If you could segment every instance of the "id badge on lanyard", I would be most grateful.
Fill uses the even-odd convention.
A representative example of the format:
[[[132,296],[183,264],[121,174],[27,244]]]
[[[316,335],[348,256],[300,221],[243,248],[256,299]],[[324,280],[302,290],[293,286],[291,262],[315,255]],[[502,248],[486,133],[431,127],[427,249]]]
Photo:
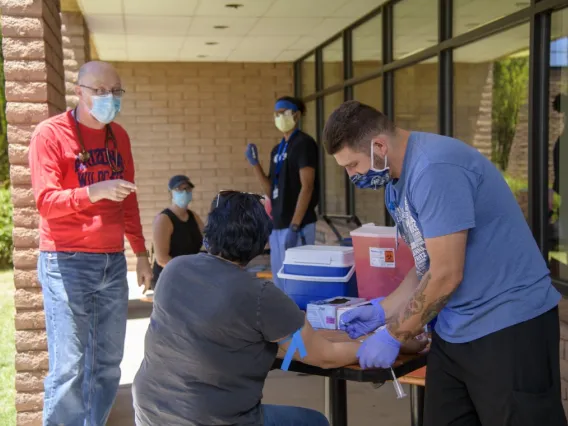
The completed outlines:
[[[279,195],[278,182],[279,184],[279,176],[285,159],[284,157],[287,151],[288,143],[283,139],[280,144],[277,152],[276,159],[276,163],[274,175],[272,199],[277,199]]]
[[[396,205],[396,194],[394,189],[391,184],[387,189],[387,195],[388,199],[387,202],[387,206],[388,210],[392,213],[392,215],[396,217],[399,212],[400,208]],[[398,250],[399,240],[399,226],[396,220],[395,221],[396,234],[395,239],[395,250]]]

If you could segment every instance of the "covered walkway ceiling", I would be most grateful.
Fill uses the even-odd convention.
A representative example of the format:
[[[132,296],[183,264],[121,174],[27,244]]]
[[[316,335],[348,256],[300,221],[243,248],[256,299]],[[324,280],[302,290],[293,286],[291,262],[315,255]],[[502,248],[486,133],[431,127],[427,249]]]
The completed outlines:
[[[260,62],[282,62],[293,61],[383,3],[382,0],[76,0],[86,20],[99,56],[103,60],[138,61],[209,61]]]
[[[80,10],[85,18],[99,59],[113,61],[133,61],[282,62],[294,61],[377,7],[387,0],[61,0],[64,10]],[[437,8],[431,6],[436,0],[405,0],[396,4],[394,15],[394,58],[398,59],[437,43]],[[528,6],[528,0],[518,2],[486,0],[454,0],[454,32],[461,33]],[[481,62],[493,60],[505,54],[528,50],[528,23],[493,37],[493,43],[476,43],[455,51],[455,60],[459,62]],[[381,56],[380,31],[380,20],[372,20],[353,32],[353,59],[357,61],[378,61]],[[342,43],[334,43],[325,50],[325,61],[342,61]]]

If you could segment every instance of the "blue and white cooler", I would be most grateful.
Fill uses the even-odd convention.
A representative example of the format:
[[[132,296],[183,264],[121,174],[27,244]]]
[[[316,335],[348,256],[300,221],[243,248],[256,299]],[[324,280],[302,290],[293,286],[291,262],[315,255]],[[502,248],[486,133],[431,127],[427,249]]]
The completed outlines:
[[[313,245],[306,245],[289,249],[286,251],[283,265],[278,274],[282,282],[286,294],[294,300],[302,310],[305,310],[308,303],[337,296],[358,297],[355,269],[354,252],[353,247]]]

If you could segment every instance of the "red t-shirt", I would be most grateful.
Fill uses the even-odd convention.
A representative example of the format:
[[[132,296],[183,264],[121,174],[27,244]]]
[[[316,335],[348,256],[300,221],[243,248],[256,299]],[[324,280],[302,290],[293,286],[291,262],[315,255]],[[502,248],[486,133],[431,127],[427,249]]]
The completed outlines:
[[[146,251],[136,194],[132,193],[122,202],[102,200],[92,204],[87,193],[87,186],[102,181],[112,179],[122,179],[134,183],[134,167],[129,137],[124,129],[116,123],[110,123],[117,143],[119,169],[123,168],[123,172],[112,172],[105,147],[105,129],[93,129],[79,124],[85,148],[90,154],[90,159],[83,164],[77,157],[81,150],[72,113],[68,111],[48,119],[39,124],[32,135],[29,152],[32,183],[36,204],[40,214],[40,251],[74,251],[98,253],[120,252],[124,250],[124,236],[126,235],[134,252],[139,253]],[[114,143],[110,140],[108,146],[112,163],[117,158]]]

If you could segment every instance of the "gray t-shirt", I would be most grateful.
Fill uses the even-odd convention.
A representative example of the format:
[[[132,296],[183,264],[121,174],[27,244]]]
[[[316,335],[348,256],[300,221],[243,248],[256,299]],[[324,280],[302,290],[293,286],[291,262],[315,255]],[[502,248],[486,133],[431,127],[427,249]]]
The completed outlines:
[[[304,324],[304,314],[290,298],[270,282],[257,279],[250,273],[229,262],[207,254],[176,257],[169,262],[161,274],[156,287],[153,310],[145,340],[145,357],[133,383],[134,404],[138,426],[166,425],[170,426],[263,425],[260,403],[264,382],[277,354],[277,344],[270,342],[290,335]]]

